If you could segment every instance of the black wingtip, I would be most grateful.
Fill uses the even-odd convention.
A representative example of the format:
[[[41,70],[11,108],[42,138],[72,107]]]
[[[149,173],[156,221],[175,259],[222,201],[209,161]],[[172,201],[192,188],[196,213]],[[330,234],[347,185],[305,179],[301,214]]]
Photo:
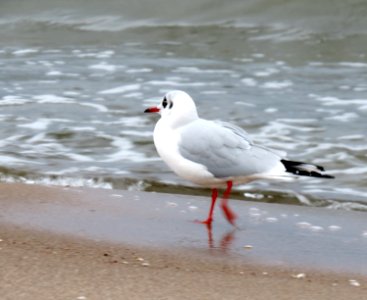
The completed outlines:
[[[320,173],[325,171],[324,167],[307,163],[282,159],[281,161],[286,169],[287,172],[297,175],[302,176],[316,177],[319,178],[334,179],[335,177],[331,175]]]

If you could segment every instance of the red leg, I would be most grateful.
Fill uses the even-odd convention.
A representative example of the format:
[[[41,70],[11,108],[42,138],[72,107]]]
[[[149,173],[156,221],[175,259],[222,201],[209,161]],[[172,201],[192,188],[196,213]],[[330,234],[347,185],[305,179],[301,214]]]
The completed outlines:
[[[210,208],[208,218],[206,220],[202,221],[199,222],[208,226],[208,229],[211,229],[211,225],[213,220],[213,213],[216,200],[217,200],[218,192],[216,188],[213,188],[212,191],[212,199]]]
[[[221,201],[221,207],[224,214],[229,223],[235,226],[235,222],[234,222],[237,217],[235,213],[229,208],[228,204],[228,200],[231,192],[232,186],[233,185],[232,181],[228,181],[227,184],[227,188],[223,195],[223,197]]]

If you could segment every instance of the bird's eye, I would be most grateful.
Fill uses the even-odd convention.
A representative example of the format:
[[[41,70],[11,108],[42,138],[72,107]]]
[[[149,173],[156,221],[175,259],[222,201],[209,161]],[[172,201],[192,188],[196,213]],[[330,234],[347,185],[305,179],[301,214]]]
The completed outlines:
[[[163,109],[164,107],[165,109],[167,105],[168,103],[168,102],[166,98],[164,98],[162,102]]]

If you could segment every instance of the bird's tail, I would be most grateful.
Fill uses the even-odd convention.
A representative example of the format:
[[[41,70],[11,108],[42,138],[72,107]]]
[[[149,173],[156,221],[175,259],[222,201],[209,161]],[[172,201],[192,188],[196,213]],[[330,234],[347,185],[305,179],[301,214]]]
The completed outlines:
[[[285,168],[286,168],[286,172],[301,176],[306,176],[324,178],[329,178],[331,179],[335,177],[324,173],[324,168],[321,166],[302,162],[292,161],[291,161],[283,159],[281,161]]]

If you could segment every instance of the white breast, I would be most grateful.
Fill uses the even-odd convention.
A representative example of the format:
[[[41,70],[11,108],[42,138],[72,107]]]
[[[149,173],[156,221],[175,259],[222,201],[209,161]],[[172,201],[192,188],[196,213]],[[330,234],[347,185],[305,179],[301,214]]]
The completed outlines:
[[[155,126],[154,135],[154,143],[159,155],[166,164],[179,176],[185,179],[200,185],[209,186],[217,185],[218,180],[202,165],[186,159],[179,153],[178,147],[180,140],[180,129],[172,129],[166,124],[164,119],[160,119]]]

